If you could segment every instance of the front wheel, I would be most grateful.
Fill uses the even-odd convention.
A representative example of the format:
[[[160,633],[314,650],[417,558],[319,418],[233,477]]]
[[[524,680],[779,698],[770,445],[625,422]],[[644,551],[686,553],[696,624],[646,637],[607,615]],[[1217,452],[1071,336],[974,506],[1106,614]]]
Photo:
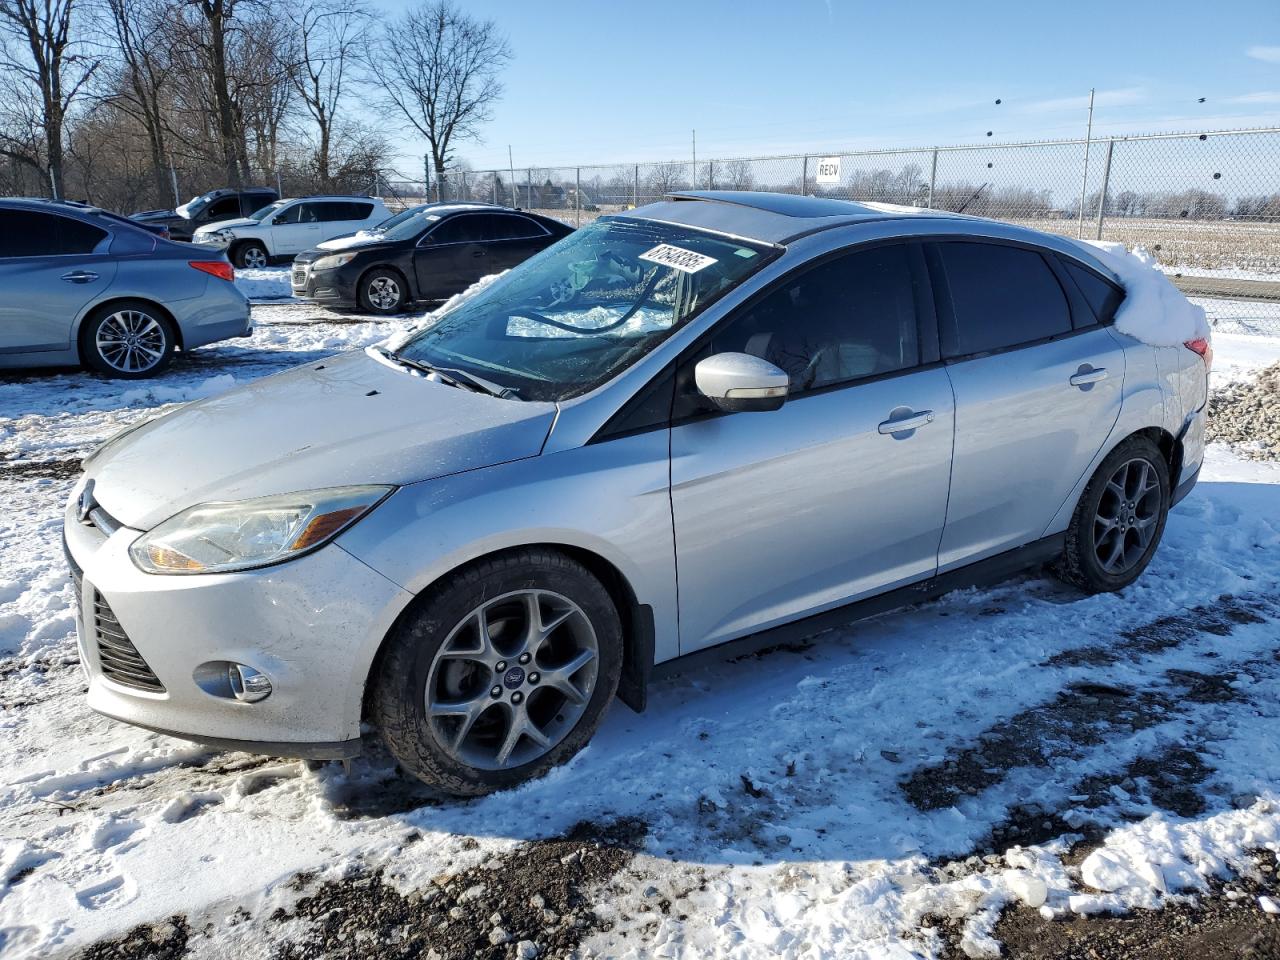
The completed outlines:
[[[458,796],[476,796],[536,778],[575,755],[596,731],[615,693],[621,669],[622,634],[619,615],[607,590],[591,572],[569,557],[555,551],[527,549],[498,556],[451,574],[394,628],[374,678],[371,714],[390,751],[407,771],[440,790]]]
[[[239,244],[234,250],[232,259],[235,266],[242,269],[254,269],[266,267],[269,263],[269,257],[266,249],[260,242],[250,241]]]
[[[407,293],[403,279],[395,271],[379,268],[369,272],[361,278],[359,288],[359,305],[367,312],[386,315],[397,314],[403,310],[407,297]]]
[[[170,364],[175,348],[175,337],[169,321],[153,306],[140,302],[123,302],[101,309],[87,320],[81,334],[81,355],[87,365],[108,376],[124,379],[139,379],[156,375]]]
[[[1067,531],[1064,554],[1055,569],[1060,577],[1091,593],[1119,590],[1135,581],[1147,567],[1162,537],[1170,504],[1171,485],[1168,462],[1156,444],[1146,437],[1137,436],[1126,439],[1104,459],[1083,493]]]

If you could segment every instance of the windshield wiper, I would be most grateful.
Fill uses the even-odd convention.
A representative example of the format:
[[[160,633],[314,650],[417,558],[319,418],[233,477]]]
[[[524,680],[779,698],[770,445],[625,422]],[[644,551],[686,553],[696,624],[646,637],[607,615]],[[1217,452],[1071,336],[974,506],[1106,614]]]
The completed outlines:
[[[384,356],[396,363],[424,374],[433,376],[450,386],[505,399],[519,399],[518,392],[509,387],[504,387],[465,371],[452,368],[436,367],[378,346],[378,351]]]

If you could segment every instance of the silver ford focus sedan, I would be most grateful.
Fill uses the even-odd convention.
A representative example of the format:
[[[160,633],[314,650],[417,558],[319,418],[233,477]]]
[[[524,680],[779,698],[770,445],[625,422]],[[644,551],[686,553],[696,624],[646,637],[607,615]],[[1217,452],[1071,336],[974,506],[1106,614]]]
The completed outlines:
[[[1209,344],[1154,348],[1117,332],[1111,320],[1125,293],[1114,275],[1082,246],[1034,231],[973,218],[794,196],[706,191],[681,195],[586,226],[397,340],[282,373],[185,407],[114,438],[91,456],[67,506],[64,535],[79,594],[81,650],[93,709],[132,724],[236,749],[320,758],[356,755],[364,722],[373,725],[401,766],[446,793],[477,794],[517,784],[571,758],[589,739],[615,696],[641,711],[654,665],[732,640],[748,644],[865,615],[1043,563],[1086,591],[1119,590],[1142,574],[1160,540],[1168,510],[1195,484],[1203,454]]]

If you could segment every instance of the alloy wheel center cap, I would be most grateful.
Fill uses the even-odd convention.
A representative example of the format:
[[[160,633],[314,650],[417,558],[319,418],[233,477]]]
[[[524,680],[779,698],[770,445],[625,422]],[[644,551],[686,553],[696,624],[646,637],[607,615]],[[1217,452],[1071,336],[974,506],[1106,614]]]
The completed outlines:
[[[519,687],[524,683],[525,677],[525,673],[524,669],[518,666],[513,666],[507,670],[503,676],[503,682],[507,689],[513,690]]]

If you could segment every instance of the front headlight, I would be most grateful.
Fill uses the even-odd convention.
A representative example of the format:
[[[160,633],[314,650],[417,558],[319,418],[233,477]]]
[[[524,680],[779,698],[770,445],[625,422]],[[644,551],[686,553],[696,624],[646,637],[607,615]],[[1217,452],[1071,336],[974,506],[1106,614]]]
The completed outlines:
[[[270,565],[305,554],[328,542],[383,500],[393,487],[369,485],[341,487],[227,503],[212,503],[193,506],[140,536],[130,547],[130,555],[140,570],[154,574],[195,574],[231,572]]]
[[[356,257],[357,253],[341,253],[343,254],[330,255],[322,257],[316,260],[310,265],[313,272],[336,269],[350,262]]]

